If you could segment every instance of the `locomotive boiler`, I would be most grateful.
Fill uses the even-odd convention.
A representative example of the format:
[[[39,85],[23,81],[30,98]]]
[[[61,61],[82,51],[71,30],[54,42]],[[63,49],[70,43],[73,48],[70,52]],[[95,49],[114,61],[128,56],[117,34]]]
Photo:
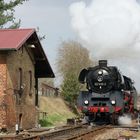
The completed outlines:
[[[87,90],[83,91],[81,91],[78,97],[77,102],[78,107],[86,117],[89,123],[92,122],[99,120],[105,120],[109,122],[109,123],[116,124],[118,123],[118,117],[124,114],[134,114],[134,113],[137,108],[137,94],[136,90],[134,86],[134,82],[128,77],[123,75],[119,72],[118,68],[114,66],[108,66],[107,64],[107,60],[99,60],[99,64],[98,65],[94,67],[90,67],[81,71],[79,75],[79,82],[86,85]]]

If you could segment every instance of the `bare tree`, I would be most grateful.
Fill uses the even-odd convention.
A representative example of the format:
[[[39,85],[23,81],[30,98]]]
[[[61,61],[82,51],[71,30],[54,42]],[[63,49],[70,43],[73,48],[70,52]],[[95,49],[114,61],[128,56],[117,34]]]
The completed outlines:
[[[91,61],[89,57],[89,51],[85,48],[78,42],[74,41],[69,41],[65,42],[65,41],[61,43],[61,47],[59,48],[58,53],[57,65],[59,73],[61,73],[64,78],[67,74],[72,73],[76,75],[78,75],[81,69],[87,67],[89,67],[91,65]]]

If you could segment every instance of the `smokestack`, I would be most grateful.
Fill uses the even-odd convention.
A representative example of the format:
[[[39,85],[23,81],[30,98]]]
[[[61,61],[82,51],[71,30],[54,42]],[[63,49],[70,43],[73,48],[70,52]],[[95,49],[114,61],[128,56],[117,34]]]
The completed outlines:
[[[107,67],[107,60],[99,60],[99,66],[102,67]]]

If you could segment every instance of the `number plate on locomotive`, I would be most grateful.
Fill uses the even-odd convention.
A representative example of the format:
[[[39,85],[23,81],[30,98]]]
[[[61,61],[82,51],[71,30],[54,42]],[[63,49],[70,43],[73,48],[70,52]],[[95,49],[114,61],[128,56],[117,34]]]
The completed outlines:
[[[106,83],[99,83],[97,82],[93,84],[96,86],[106,86]]]

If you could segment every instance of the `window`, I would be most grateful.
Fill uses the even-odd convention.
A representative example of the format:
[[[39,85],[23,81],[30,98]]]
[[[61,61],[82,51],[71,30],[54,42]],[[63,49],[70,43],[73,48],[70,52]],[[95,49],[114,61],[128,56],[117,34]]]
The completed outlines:
[[[22,80],[23,75],[22,68],[19,68],[19,95],[21,98],[22,92],[23,88],[22,90],[22,86],[23,78]]]
[[[32,96],[32,71],[29,71],[29,95]]]
[[[31,92],[32,88],[32,71],[29,71],[29,80],[30,84],[29,82],[30,86],[29,84],[30,90]]]
[[[22,70],[23,69],[19,68],[19,89],[23,88],[22,87],[22,79],[23,73],[22,75]]]

